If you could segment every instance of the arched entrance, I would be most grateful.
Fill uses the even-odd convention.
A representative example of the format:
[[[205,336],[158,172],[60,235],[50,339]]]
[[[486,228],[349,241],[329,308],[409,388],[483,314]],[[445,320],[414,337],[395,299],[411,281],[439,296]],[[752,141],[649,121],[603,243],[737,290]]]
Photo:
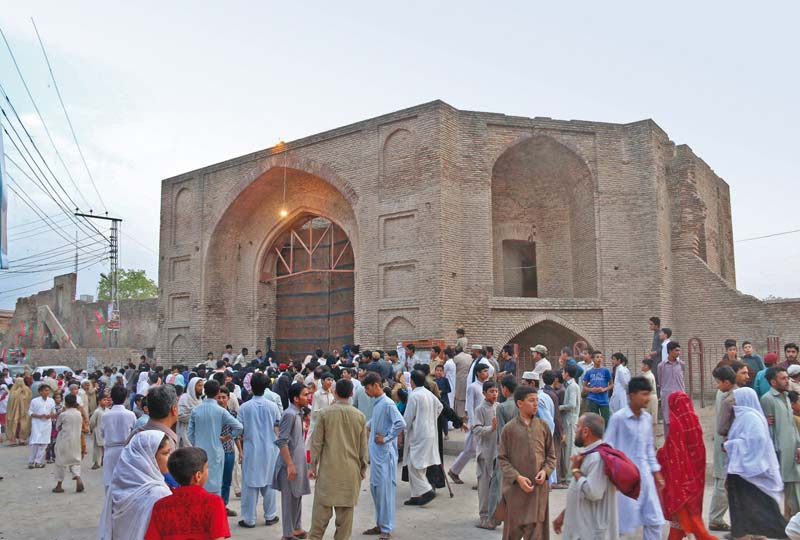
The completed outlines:
[[[519,356],[518,360],[520,373],[524,370],[529,370],[533,368],[533,362],[531,358],[530,347],[540,344],[548,348],[548,358],[555,368],[561,348],[568,347],[574,350],[576,345],[582,348],[589,344],[587,339],[570,329],[550,320],[543,320],[521,332],[512,338],[508,343],[519,346]]]
[[[353,343],[354,325],[354,255],[348,236],[339,225],[324,217],[311,214],[304,214],[295,218],[276,239],[265,255],[261,273],[261,281],[275,285],[275,343],[279,357],[300,359],[318,349],[329,351]]]
[[[496,161],[492,171],[492,217],[494,292],[497,297],[588,298],[598,295],[595,220],[594,181],[587,163],[572,150],[549,136],[537,135],[528,138],[507,149]]]

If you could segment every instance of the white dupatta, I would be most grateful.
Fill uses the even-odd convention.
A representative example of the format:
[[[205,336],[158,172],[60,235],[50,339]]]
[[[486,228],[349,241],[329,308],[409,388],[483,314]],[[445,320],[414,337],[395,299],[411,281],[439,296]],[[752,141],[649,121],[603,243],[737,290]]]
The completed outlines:
[[[106,492],[105,500],[98,527],[98,540],[142,540],[148,527],[152,510],[156,501],[171,494],[171,490],[167,486],[155,460],[155,455],[161,442],[165,436],[163,432],[155,430],[148,430],[136,434],[124,449],[114,470],[113,479]]]

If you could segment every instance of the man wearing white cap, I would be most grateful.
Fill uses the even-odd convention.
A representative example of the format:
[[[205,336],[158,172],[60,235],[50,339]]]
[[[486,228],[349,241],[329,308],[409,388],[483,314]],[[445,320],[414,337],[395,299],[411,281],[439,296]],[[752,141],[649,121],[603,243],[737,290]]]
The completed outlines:
[[[789,390],[794,391],[800,393],[800,365],[796,364],[791,364],[787,369],[789,377]]]
[[[489,368],[489,376],[490,380],[494,376],[495,370],[489,361],[485,358],[483,346],[478,344],[473,344],[470,348],[470,353],[473,359],[473,361],[468,373],[466,382],[467,388],[476,380],[475,371],[475,366],[479,364],[486,364]]]
[[[530,348],[532,357],[535,362],[534,369],[533,371],[540,377],[544,372],[552,369],[551,363],[547,359],[548,349],[543,345],[539,344]]]

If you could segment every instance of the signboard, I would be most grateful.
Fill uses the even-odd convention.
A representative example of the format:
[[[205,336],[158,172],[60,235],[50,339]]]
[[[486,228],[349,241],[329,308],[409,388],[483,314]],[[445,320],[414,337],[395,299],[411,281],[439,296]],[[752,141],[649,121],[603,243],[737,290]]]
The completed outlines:
[[[107,328],[110,330],[119,331],[121,326],[120,315],[120,310],[112,310],[110,320],[108,321]]]
[[[6,178],[6,174],[4,156],[3,137],[2,122],[0,122],[0,269],[8,269],[7,230],[7,191],[5,186]]]

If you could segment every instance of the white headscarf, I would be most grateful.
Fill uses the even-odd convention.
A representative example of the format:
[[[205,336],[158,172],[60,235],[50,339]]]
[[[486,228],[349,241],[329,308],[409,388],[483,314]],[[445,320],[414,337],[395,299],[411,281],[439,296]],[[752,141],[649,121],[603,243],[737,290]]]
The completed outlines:
[[[146,395],[149,387],[149,372],[144,371],[139,374],[137,382],[136,393],[142,395]]]
[[[739,475],[781,504],[784,487],[779,466],[766,419],[754,390],[747,387],[734,389],[734,420],[728,434],[728,439],[724,444],[727,455],[727,473]]]
[[[202,401],[195,391],[197,383],[204,380],[199,377],[194,377],[190,379],[189,384],[179,400],[179,415],[187,414],[191,412],[195,407],[199,405]]]
[[[98,527],[98,540],[142,540],[148,527],[153,506],[158,500],[171,494],[154,457],[165,435],[162,431],[148,430],[136,434],[123,450],[114,469],[114,476],[107,490],[103,509]]]

